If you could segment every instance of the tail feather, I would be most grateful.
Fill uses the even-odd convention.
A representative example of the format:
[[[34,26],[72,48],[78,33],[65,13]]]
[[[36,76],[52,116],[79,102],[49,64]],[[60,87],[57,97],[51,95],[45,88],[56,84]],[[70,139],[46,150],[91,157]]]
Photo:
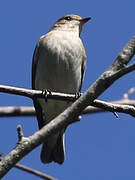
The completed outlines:
[[[41,156],[41,161],[44,163],[49,163],[53,161],[58,163],[61,164],[64,162],[65,158],[65,149],[64,140],[64,136],[63,132],[62,134],[60,133],[57,138],[57,139],[54,137],[52,137],[48,140],[50,141],[45,142],[42,147]],[[52,147],[52,143],[50,142],[54,142],[54,140],[56,141],[54,145]]]

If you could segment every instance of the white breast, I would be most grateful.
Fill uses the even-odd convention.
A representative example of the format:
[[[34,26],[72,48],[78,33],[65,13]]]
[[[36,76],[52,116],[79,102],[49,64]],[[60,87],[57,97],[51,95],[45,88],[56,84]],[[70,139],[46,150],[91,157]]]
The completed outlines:
[[[35,87],[37,89],[48,89],[52,91],[58,92],[71,93],[75,93],[79,91],[81,80],[81,75],[82,57],[83,59],[82,52],[82,43],[79,37],[70,36],[63,34],[56,33],[52,34],[47,33],[49,34],[41,39],[39,45],[39,51],[37,68],[36,72]],[[45,109],[45,113],[49,119],[54,118],[51,116],[55,116],[54,117],[61,112],[68,106],[67,102],[59,102],[61,103],[60,107],[58,101],[50,100],[46,105],[44,100],[39,101],[43,107],[47,107],[43,109]],[[55,114],[51,114],[53,113],[50,111],[54,111],[55,108],[56,110]],[[78,39],[73,39],[76,38]]]

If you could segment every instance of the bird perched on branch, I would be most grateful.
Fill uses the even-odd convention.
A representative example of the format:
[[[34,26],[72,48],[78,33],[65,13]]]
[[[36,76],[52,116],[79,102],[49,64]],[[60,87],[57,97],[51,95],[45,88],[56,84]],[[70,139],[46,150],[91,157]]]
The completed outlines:
[[[83,18],[77,15],[69,14],[71,15],[66,15],[62,17],[56,22],[48,33],[40,37],[35,49],[33,57],[32,74],[32,89],[43,90],[49,89],[51,91],[64,93],[71,94],[75,93],[79,93],[81,88],[84,76],[86,61],[86,55],[84,46],[80,37],[83,25],[92,18]],[[65,129],[62,129],[54,135],[47,139],[45,139],[43,145],[41,153],[41,161],[44,163],[49,163],[53,161],[62,164],[65,158],[65,154],[64,135]],[[46,101],[43,99],[35,99],[34,104],[38,121],[39,128],[41,128],[52,120],[66,109],[72,102],[68,103],[68,102],[49,99]]]

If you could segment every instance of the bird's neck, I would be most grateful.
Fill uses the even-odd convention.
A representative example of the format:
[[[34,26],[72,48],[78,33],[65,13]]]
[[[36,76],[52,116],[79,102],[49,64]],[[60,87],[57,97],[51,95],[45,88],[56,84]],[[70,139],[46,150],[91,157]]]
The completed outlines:
[[[78,26],[77,27],[69,26],[63,25],[65,26],[55,24],[51,29],[51,31],[60,31],[61,33],[66,32],[70,33],[72,36],[76,36],[79,37],[80,35],[80,30]]]

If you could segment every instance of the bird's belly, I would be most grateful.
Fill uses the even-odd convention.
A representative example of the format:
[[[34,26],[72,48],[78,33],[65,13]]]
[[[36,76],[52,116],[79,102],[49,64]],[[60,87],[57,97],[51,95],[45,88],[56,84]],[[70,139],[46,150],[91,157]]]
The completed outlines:
[[[36,85],[36,89],[48,89],[51,91],[57,92],[61,92],[71,94],[78,92],[80,87],[81,79],[81,66],[75,67],[70,67],[70,64],[62,60],[60,61],[61,60],[53,62],[50,61],[46,63],[45,60],[41,68],[38,69],[43,70],[39,72],[39,76],[37,73]],[[44,99],[40,99],[39,101],[41,105],[44,110],[47,122],[54,118],[66,109],[71,103],[63,101],[53,100],[48,100],[46,103]]]
[[[37,71],[36,74],[36,78],[35,85],[36,89],[48,89],[52,91],[58,92],[69,93],[74,93],[78,92],[80,87],[81,81],[81,65],[80,61],[82,61],[76,58],[78,57],[65,57],[65,55],[62,59],[60,56],[54,56],[52,57],[48,57],[48,59],[46,60],[39,59],[41,62],[37,65],[41,67],[36,68],[40,71]]]

